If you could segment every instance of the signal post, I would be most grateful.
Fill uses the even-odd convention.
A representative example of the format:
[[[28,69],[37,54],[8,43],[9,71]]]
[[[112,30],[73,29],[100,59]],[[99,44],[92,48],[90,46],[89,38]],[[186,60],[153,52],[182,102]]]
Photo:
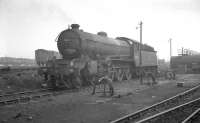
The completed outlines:
[[[140,83],[143,84],[143,76],[142,63],[142,51],[141,53],[142,47],[142,23],[143,25],[142,21],[138,24],[140,25],[139,29],[140,27],[140,39],[139,52],[139,61],[140,75]]]

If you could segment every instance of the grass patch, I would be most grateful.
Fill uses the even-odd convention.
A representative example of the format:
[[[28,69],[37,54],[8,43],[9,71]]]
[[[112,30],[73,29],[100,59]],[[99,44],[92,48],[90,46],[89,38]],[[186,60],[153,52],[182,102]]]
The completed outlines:
[[[24,72],[19,72],[10,74],[6,74],[1,76],[0,87],[1,90],[5,90],[6,88],[9,89],[11,88],[13,90],[25,90],[29,89],[27,90],[37,89],[41,88],[41,83],[43,82],[43,78],[38,75],[36,71],[22,71]]]

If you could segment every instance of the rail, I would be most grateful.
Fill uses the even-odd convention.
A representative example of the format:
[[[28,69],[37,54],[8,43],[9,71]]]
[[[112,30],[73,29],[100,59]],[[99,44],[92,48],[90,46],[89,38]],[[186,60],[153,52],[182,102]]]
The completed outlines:
[[[38,99],[43,97],[54,96],[59,95],[64,93],[77,92],[80,90],[78,89],[65,89],[57,91],[52,91],[52,89],[50,88],[46,89],[41,89],[30,91],[19,92],[10,94],[4,94],[0,95],[0,106],[3,106],[13,104],[24,102],[29,102],[27,101]],[[7,98],[5,99],[1,99],[3,98]],[[9,96],[9,99],[6,99],[8,98]]]
[[[181,123],[194,123],[199,117],[200,119],[200,108],[199,108],[194,112]]]
[[[200,109],[200,98],[196,99],[186,103],[172,108],[164,111],[155,115],[149,117],[144,119],[137,122],[135,123],[153,123],[157,122],[164,123],[176,122],[179,123],[183,121],[186,117],[194,111],[198,109],[199,107]]]
[[[152,115],[152,111],[155,111],[157,114],[159,111],[159,109],[163,109],[163,108],[168,106],[168,107],[177,103],[178,102],[179,102],[183,100],[187,97],[189,97],[193,95],[200,87],[200,85],[198,85],[186,91],[176,95],[172,97],[155,104],[154,104],[151,106],[145,108],[138,111],[124,116],[120,118],[110,122],[111,123],[127,123],[131,121],[131,122],[135,122],[141,120],[139,119],[146,117],[144,116],[148,117],[148,115]]]

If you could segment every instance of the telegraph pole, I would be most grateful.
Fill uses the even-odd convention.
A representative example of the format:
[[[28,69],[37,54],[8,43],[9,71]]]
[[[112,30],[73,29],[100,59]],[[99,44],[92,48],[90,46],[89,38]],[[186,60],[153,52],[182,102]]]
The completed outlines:
[[[139,60],[140,74],[140,83],[143,84],[143,76],[142,63],[142,51],[141,53],[142,47],[142,23],[143,25],[142,21],[139,23],[140,27],[140,39],[139,52]]]
[[[169,41],[170,45],[170,69],[171,67],[171,63],[172,51],[172,39],[170,37]]]
[[[170,37],[169,41],[170,45],[170,60],[171,62],[172,52],[172,41],[171,43],[172,39]]]

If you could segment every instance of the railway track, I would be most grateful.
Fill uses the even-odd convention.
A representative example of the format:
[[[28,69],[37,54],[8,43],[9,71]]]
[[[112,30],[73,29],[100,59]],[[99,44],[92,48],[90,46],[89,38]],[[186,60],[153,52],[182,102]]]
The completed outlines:
[[[194,119],[195,115],[197,117],[199,113],[200,103],[200,98],[198,98],[196,99],[186,103],[172,108],[164,111],[155,115],[149,117],[137,122],[138,123],[188,123],[193,120],[194,121],[195,117]],[[192,116],[190,115],[191,113],[192,115]],[[193,119],[190,118],[193,117]],[[190,116],[192,117],[187,117]]]
[[[8,97],[16,95],[20,95],[29,94],[37,92],[48,91],[52,89],[50,88],[46,88],[48,89],[39,89],[31,91],[27,91],[15,92],[7,92],[3,94],[0,95],[0,100],[5,97]]]
[[[22,103],[28,102],[32,100],[35,100],[41,98],[50,96],[54,96],[59,95],[65,93],[69,93],[83,91],[83,90],[88,92],[92,92],[90,91],[94,88],[91,86],[86,86],[88,87],[84,87],[77,89],[69,89],[61,88],[61,89],[56,91],[51,88],[44,89],[40,89],[29,91],[15,92],[11,92],[10,94],[10,92],[3,94],[0,95],[0,106],[11,105],[11,104]],[[97,88],[98,90],[98,87]]]
[[[198,85],[186,91],[176,95],[172,97],[162,101],[153,105],[138,111],[127,115],[125,116],[110,122],[111,123],[130,123],[139,121],[146,118],[154,115],[169,109],[177,106],[187,102],[191,100],[195,97],[200,97],[200,93],[197,92],[200,92],[200,85]]]
[[[44,97],[54,96],[59,95],[64,93],[77,92],[80,90],[78,89],[64,89],[57,91],[53,91],[53,89],[49,88],[47,89],[41,89],[30,91],[19,92],[13,93],[4,94],[0,95],[0,106],[11,105],[11,104],[22,103],[28,102],[32,100],[36,100]]]
[[[195,111],[183,121],[181,122],[184,123],[199,123],[200,121],[200,108],[199,108]]]

